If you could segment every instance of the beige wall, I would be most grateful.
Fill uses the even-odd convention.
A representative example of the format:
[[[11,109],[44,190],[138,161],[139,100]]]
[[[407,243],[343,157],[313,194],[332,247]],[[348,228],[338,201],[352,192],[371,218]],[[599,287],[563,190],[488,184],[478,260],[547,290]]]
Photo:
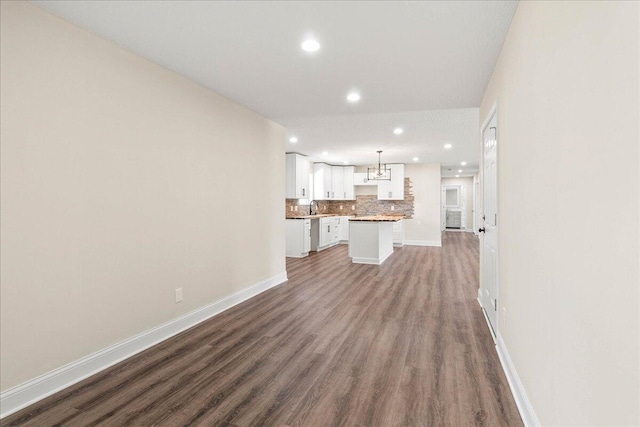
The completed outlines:
[[[486,118],[494,102],[498,104],[499,166],[499,309],[507,308],[506,324],[498,327],[539,420],[545,425],[640,425],[639,354],[639,152],[639,4],[635,2],[520,2],[481,107],[481,121]]]
[[[413,186],[413,191],[415,199],[414,204],[414,215],[413,219],[405,220],[405,241],[422,242],[432,244],[440,244],[441,240],[440,213],[441,172],[439,164],[424,164],[420,165],[412,164],[405,165],[405,176],[409,177]]]
[[[473,211],[474,195],[473,191],[474,179],[473,177],[464,177],[460,178],[442,178],[441,183],[442,186],[449,185],[459,185],[464,187],[466,192],[466,219],[467,217],[466,226],[466,230],[473,230]]]
[[[2,2],[1,7],[1,323],[1,386],[2,391],[249,286],[284,272],[284,128],[190,81],[149,62],[25,2]],[[174,288],[184,288],[184,302],[174,304]]]

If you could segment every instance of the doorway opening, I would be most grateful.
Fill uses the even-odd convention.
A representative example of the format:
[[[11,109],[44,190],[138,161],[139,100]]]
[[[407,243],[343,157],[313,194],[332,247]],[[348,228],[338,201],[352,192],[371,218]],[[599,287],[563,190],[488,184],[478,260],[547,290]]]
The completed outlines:
[[[442,231],[464,231],[466,228],[467,219],[466,204],[466,187],[462,185],[442,185],[442,202],[443,210],[441,218],[442,218]]]

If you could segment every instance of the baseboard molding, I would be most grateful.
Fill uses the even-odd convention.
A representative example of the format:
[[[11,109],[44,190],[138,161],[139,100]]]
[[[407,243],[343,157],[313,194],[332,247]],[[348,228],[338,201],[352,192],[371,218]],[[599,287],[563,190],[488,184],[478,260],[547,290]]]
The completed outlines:
[[[525,390],[516,371],[501,335],[498,332],[497,337],[497,343],[496,347],[499,358],[506,376],[524,425],[528,427],[540,426],[541,425],[528,398]]]
[[[404,245],[409,246],[423,246],[436,247],[440,247],[442,246],[442,242],[440,240],[436,241],[418,240],[404,240]]]
[[[19,385],[0,394],[0,419],[5,417],[124,360],[183,331],[192,327],[236,305],[286,281],[288,275],[284,272],[279,274],[170,321],[153,328],[119,343],[98,351]]]
[[[356,257],[352,257],[352,263],[364,264],[377,265],[381,265],[387,258],[393,254],[393,250],[378,258]]]

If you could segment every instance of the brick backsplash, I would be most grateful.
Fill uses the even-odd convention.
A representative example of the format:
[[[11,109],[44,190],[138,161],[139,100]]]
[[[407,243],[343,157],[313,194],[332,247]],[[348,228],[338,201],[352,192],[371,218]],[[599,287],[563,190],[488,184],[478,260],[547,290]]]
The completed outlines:
[[[356,196],[356,200],[328,201],[319,201],[320,207],[320,213],[351,215],[363,216],[368,215],[390,214],[391,215],[403,215],[407,218],[412,218],[414,211],[414,196],[410,178],[405,177],[405,196],[404,200],[378,200],[376,195],[360,195]],[[286,199],[286,217],[308,215],[309,211],[309,205],[298,205],[298,199]],[[291,211],[291,207],[298,206],[298,211]],[[394,211],[390,209],[394,205]],[[351,209],[355,205],[355,210]]]

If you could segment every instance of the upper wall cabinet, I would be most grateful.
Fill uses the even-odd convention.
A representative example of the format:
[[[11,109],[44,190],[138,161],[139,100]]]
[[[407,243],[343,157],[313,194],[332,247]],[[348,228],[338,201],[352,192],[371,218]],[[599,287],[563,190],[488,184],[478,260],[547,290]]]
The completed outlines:
[[[316,163],[313,165],[314,175],[314,199],[319,200],[355,200],[355,194],[353,176],[355,170],[355,166],[333,166],[323,163]]]
[[[286,198],[298,199],[311,197],[309,188],[310,176],[310,163],[306,157],[296,153],[286,153]]]
[[[343,183],[344,187],[344,200],[356,200],[355,193],[354,180],[355,170],[355,166],[345,166],[342,167],[344,174],[344,179]]]
[[[378,200],[404,200],[404,164],[387,164],[387,166],[391,171],[391,181],[383,180],[378,180]]]
[[[313,163],[314,200],[332,200],[332,166],[324,163]]]

